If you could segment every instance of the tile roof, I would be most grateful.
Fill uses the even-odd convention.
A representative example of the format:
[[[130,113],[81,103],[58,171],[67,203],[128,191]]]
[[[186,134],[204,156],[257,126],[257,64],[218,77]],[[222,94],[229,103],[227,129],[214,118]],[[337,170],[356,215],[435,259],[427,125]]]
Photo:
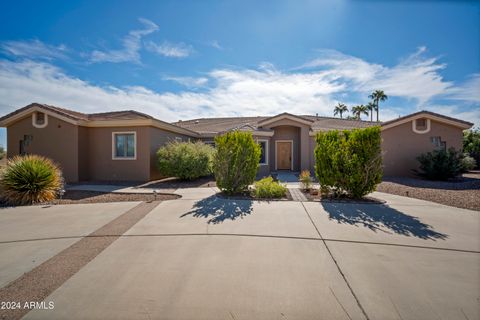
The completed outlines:
[[[238,117],[216,118],[203,118],[184,121],[179,121],[172,124],[198,132],[202,134],[215,133],[238,129],[239,127],[249,126],[256,129],[258,128],[258,123],[270,118],[265,116],[260,116],[256,117]],[[312,126],[312,131],[325,131],[334,129],[341,130],[345,129],[362,128],[377,125],[379,124],[376,122],[342,119],[336,118],[307,115],[300,115],[299,117],[313,121]]]
[[[426,114],[438,117],[443,118],[446,120],[458,122],[467,125],[473,126],[474,124],[470,122],[455,118],[447,116],[433,112],[424,110],[417,112],[391,120],[382,123],[382,125],[386,125],[397,122],[397,121],[401,121],[408,118],[416,116],[420,114]]]
[[[156,119],[148,115],[132,110],[97,113],[88,114],[82,113],[59,107],[49,105],[45,104],[33,103],[21,108],[16,110],[0,118],[0,122],[1,121],[15,115],[20,113],[32,107],[39,107],[41,108],[77,121],[81,120],[86,121],[98,121],[121,120],[127,120],[150,119]]]

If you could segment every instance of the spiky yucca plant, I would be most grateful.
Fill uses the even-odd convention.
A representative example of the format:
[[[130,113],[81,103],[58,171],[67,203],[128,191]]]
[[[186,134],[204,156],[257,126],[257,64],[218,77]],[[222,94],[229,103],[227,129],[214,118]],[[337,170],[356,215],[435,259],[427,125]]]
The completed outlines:
[[[27,155],[25,156],[17,156],[9,160],[6,167],[0,173],[0,195],[9,203],[15,205],[25,205],[50,201],[56,198],[63,185],[63,180],[61,171],[57,165],[50,159],[36,155]]]

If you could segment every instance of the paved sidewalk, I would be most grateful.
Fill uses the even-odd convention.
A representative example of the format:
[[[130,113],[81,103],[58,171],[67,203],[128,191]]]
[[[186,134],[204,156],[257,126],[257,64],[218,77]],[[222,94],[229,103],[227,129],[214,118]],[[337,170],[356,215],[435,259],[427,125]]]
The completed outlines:
[[[305,195],[303,194],[299,188],[288,188],[288,190],[290,193],[292,197],[293,201],[302,202],[308,201]]]

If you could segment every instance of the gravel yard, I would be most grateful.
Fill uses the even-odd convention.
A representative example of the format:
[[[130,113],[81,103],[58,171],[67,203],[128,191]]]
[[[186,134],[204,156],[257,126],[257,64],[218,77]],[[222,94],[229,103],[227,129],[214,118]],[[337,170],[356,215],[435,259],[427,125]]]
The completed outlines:
[[[480,171],[466,173],[460,178],[450,181],[431,181],[406,177],[386,177],[382,183],[377,187],[377,191],[398,195],[411,197],[430,201],[456,207],[470,209],[480,211]]]
[[[157,200],[157,201],[170,200],[176,199],[180,197],[179,195],[171,194],[164,194],[158,193],[156,196],[152,194],[138,193],[109,193],[94,191],[68,190],[61,199],[57,199],[52,202],[47,204],[69,204],[92,203],[120,202],[131,201],[144,201],[149,202]],[[8,206],[7,204],[0,202],[0,207],[4,206]],[[45,205],[44,203],[39,205]]]

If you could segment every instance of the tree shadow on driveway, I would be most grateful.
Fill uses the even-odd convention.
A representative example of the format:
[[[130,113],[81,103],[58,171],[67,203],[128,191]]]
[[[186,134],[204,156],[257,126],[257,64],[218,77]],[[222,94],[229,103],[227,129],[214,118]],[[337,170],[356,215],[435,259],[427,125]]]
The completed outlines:
[[[190,215],[199,218],[205,218],[209,219],[207,223],[217,224],[227,220],[235,220],[239,218],[242,218],[252,213],[253,200],[240,200],[220,198],[214,195],[196,202],[192,210],[182,215],[181,218]]]
[[[436,239],[444,240],[448,238],[448,235],[436,231],[429,225],[421,222],[419,218],[409,215],[385,205],[369,204],[355,204],[326,202],[322,202],[323,209],[329,214],[329,218],[338,222],[352,225],[365,227],[375,232],[380,231],[388,233],[394,233],[410,237],[417,237],[423,239],[438,240]]]

